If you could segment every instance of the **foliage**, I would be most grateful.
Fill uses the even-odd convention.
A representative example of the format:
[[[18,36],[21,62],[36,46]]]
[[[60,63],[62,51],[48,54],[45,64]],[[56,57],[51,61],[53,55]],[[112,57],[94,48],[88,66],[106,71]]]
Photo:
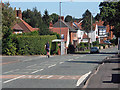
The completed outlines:
[[[56,35],[57,39],[61,39],[60,34],[59,34],[55,32],[51,32],[50,36],[51,35]]]
[[[23,11],[22,16],[23,20],[24,20],[31,26],[35,28],[37,27],[37,28],[41,26],[42,26],[43,20],[42,22],[42,17],[40,11],[38,11],[36,7],[35,8],[34,7],[32,11],[29,9],[28,9],[25,11]]]
[[[51,33],[52,32],[48,30],[50,29],[44,24],[40,27],[39,28],[39,35],[50,35]]]
[[[75,48],[73,44],[72,46],[71,42],[68,47],[68,53],[72,54],[75,53]]]
[[[105,21],[104,25],[110,24],[108,25],[113,26],[115,27],[112,29],[114,33],[116,36],[117,37],[119,37],[120,33],[120,28],[119,30],[120,24],[120,1],[116,2],[101,2],[99,6],[100,8],[100,13],[102,17],[102,21],[103,19]]]
[[[58,51],[59,47],[57,42],[53,42],[55,43],[52,43],[51,52],[51,54],[58,54]]]
[[[54,25],[58,20],[59,15],[55,14],[57,13],[51,13],[53,14],[49,15],[50,19],[50,22],[51,20]]]
[[[72,16],[68,15],[65,17],[65,22],[69,22],[72,21]]]
[[[47,35],[43,35],[45,36],[18,36],[16,42],[17,40],[17,48],[18,54],[23,55],[38,55],[43,54],[41,55],[46,54],[46,51],[44,47],[47,42],[49,41],[50,43],[50,49],[51,47],[51,41],[54,39],[56,39],[56,36],[52,35],[54,36]]]
[[[23,33],[18,35],[24,35],[22,36],[26,35],[33,36],[39,35],[39,31],[32,31],[34,32]]]
[[[83,18],[82,25],[83,30],[85,30],[88,34],[91,30],[91,12],[87,9],[83,15],[82,14]],[[93,15],[92,17],[92,21],[95,21],[93,19]]]
[[[2,54],[11,55],[15,55],[16,51],[16,45],[13,40],[12,37],[13,39],[12,33],[12,29],[11,29],[13,26],[17,21],[15,15],[15,11],[9,6],[10,4],[9,3],[5,3],[2,7]]]
[[[46,9],[42,18],[43,21],[45,25],[47,25],[48,28],[49,26],[50,20],[49,15],[47,10]]]
[[[95,20],[98,21],[102,19],[100,14],[99,13],[95,16]]]
[[[92,42],[92,45],[95,46],[99,46],[99,41],[94,41],[96,42]]]

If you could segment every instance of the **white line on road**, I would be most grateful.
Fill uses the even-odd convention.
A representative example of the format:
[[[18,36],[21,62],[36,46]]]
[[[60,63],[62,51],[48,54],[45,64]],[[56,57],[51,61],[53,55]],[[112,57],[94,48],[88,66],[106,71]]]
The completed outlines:
[[[32,74],[36,73],[45,69],[39,69],[41,70],[37,70],[31,73]]]
[[[7,83],[18,79],[24,77],[26,75],[23,75],[18,77],[8,80],[3,82],[3,83]]]
[[[61,77],[58,78],[61,79],[65,76],[61,76]]]
[[[5,74],[12,72],[17,71],[20,69],[17,69],[9,71],[2,73]]]
[[[78,57],[74,58],[76,59],[80,58]]]
[[[58,63],[61,64],[65,62],[63,62]]]
[[[50,68],[56,66],[56,64],[49,66],[47,67]]]
[[[91,72],[91,71],[87,73],[86,74],[81,76],[78,80],[76,86],[79,86],[88,76]]]
[[[40,75],[36,76],[34,77],[36,78],[40,77],[38,76]]]
[[[38,65],[36,64],[28,66],[26,68],[32,67]]]
[[[44,78],[46,76],[44,75],[39,78]]]
[[[53,75],[52,75],[50,76],[46,77],[49,78],[53,77]]]
[[[67,61],[72,61],[74,59],[70,59]]]

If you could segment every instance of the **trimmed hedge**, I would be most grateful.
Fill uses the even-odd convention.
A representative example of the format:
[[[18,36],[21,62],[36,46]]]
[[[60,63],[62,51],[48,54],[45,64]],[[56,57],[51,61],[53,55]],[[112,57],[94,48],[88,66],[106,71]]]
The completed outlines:
[[[17,40],[16,44],[17,42],[17,54],[20,55],[42,55],[46,54],[45,45],[49,40],[50,46],[51,49],[51,44],[52,40],[56,39],[57,37],[54,35],[45,35],[43,36],[17,36],[16,40],[17,38],[16,42]]]

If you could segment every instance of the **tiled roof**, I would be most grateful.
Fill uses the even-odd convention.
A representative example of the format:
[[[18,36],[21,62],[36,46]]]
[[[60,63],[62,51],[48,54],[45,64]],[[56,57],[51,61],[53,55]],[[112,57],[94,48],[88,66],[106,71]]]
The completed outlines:
[[[88,39],[88,37],[84,32],[83,39]]]
[[[23,30],[23,32],[30,32],[35,31],[40,29],[38,28],[33,28],[27,23],[22,19],[20,18],[21,21],[15,25],[14,25],[13,29],[17,30],[21,29],[19,30]]]
[[[18,30],[24,30],[18,25],[20,24],[15,24],[13,28],[13,29]]]
[[[61,34],[64,34],[64,40],[67,41],[67,39],[68,29],[70,28],[66,27],[61,27]],[[56,28],[50,28],[50,30],[59,34],[60,34],[60,28],[58,27]]]

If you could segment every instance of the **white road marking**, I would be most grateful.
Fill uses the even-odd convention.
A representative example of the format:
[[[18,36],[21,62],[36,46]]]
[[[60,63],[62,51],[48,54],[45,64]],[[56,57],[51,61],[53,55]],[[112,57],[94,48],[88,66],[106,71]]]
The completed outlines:
[[[67,61],[72,61],[74,59],[70,59]]]
[[[61,79],[65,76],[61,76],[61,77],[58,78]]]
[[[6,74],[12,72],[20,70],[18,69],[14,69],[16,70],[7,71],[9,72],[5,72],[2,74]]]
[[[86,74],[81,76],[78,80],[76,86],[79,86],[88,76],[91,72],[91,71],[87,73]]]
[[[44,75],[39,78],[44,78],[46,76]]]
[[[31,73],[32,74],[36,73],[45,69],[39,69],[41,70],[37,70]]]
[[[36,76],[34,77],[36,78],[40,77],[38,76],[40,75]]]
[[[28,66],[26,68],[32,67],[38,65],[36,64]]]
[[[74,58],[76,59],[80,58],[78,57]]]
[[[49,78],[53,77],[53,75],[52,75],[50,76],[46,77]]]
[[[56,66],[56,64],[49,66],[47,67],[50,68]]]
[[[65,62],[63,62],[58,63],[61,64]]]
[[[8,80],[3,82],[3,83],[7,83],[18,79],[24,77],[26,75],[23,75],[18,77]]]

